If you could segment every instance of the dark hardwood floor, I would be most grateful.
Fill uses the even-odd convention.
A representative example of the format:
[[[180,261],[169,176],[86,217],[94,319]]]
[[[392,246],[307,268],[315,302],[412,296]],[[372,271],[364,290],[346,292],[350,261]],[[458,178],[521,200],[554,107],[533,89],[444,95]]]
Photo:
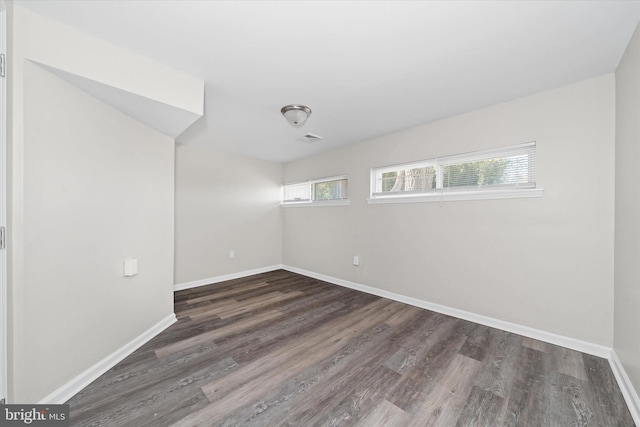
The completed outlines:
[[[179,321],[118,364],[69,401],[73,426],[398,426],[634,426],[633,421],[606,360],[571,350],[280,270],[175,293],[175,311]]]

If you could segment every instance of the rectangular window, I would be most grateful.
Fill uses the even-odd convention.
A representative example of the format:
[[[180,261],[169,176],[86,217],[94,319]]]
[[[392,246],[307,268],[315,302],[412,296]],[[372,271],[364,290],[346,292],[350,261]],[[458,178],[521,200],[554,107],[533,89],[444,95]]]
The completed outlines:
[[[284,185],[283,198],[283,202],[298,203],[307,202],[311,202],[311,188],[309,183],[300,183],[296,184]]]
[[[343,200],[347,198],[347,178],[341,179],[333,179],[335,180],[317,182],[313,183],[313,189],[314,201],[339,200]]]
[[[435,162],[427,161],[374,169],[375,179],[375,188],[371,196],[400,195],[408,195],[430,193],[435,191],[436,185],[436,166]]]
[[[375,168],[371,172],[371,195],[369,203],[430,201],[522,197],[538,197],[542,195],[542,190],[536,189],[536,144],[534,142],[520,145],[438,158],[412,163]]]
[[[328,178],[316,179],[300,183],[285,184],[283,187],[283,194],[282,205],[341,205],[348,204],[347,195],[347,176],[339,176]]]

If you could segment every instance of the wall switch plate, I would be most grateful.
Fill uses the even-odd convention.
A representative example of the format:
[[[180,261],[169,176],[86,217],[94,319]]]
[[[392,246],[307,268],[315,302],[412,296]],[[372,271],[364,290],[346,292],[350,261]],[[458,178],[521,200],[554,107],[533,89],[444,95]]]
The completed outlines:
[[[353,259],[353,265],[355,266],[359,266],[360,264],[360,257],[358,256],[354,256]]]
[[[127,277],[133,276],[137,274],[138,272],[138,260],[136,259],[126,259],[124,262],[124,276]]]
[[[235,258],[235,250],[230,250],[229,253],[229,258]]]

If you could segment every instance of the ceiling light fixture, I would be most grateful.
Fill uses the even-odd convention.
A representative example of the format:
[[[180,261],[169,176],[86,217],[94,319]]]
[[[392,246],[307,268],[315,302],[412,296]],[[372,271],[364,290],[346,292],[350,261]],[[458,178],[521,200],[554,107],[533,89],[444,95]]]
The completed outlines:
[[[289,105],[282,107],[281,112],[291,126],[298,128],[304,125],[307,120],[311,114],[311,109],[305,106],[299,105]]]

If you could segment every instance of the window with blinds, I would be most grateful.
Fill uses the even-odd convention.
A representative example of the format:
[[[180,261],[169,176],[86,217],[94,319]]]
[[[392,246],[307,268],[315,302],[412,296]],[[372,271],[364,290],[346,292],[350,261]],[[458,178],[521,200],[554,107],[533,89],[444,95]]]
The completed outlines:
[[[502,148],[437,158],[418,162],[375,168],[371,170],[371,195],[370,202],[399,199],[406,201],[426,201],[435,197],[438,200],[455,199],[518,197],[538,197],[542,195],[540,191],[521,191],[523,190],[536,190],[536,142]],[[414,197],[420,200],[407,200]]]
[[[316,179],[300,183],[285,184],[283,187],[282,205],[303,204],[313,204],[315,203],[328,205],[333,204],[346,204],[347,198],[347,176],[340,176],[328,178]]]
[[[283,203],[302,203],[311,201],[311,187],[308,182],[304,183],[290,184],[284,186],[283,191]]]

